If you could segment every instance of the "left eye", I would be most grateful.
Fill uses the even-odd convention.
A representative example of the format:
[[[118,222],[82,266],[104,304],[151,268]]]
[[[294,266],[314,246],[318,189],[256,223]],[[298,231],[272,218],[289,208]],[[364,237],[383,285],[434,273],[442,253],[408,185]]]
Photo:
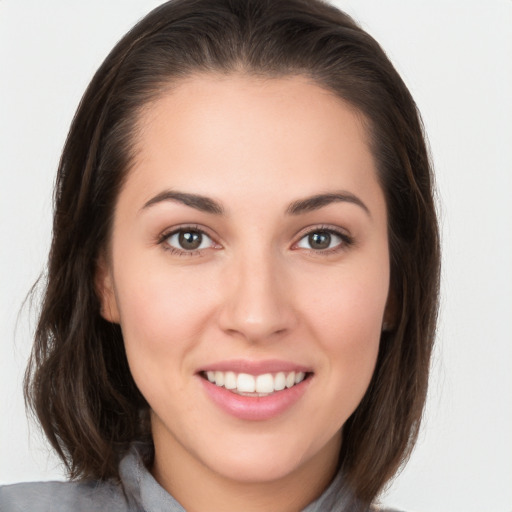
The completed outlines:
[[[182,251],[191,251],[209,248],[214,244],[211,238],[202,231],[189,229],[182,229],[173,233],[165,239],[169,246]]]
[[[324,230],[317,230],[319,231],[314,231],[301,238],[297,244],[298,247],[307,249],[320,251],[334,248],[342,244],[343,240],[341,236],[332,231]]]

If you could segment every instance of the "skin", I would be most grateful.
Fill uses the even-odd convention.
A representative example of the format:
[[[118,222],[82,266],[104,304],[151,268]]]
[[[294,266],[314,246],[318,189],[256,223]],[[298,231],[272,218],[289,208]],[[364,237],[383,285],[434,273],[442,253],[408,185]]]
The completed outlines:
[[[389,288],[389,260],[386,207],[361,116],[343,101],[301,76],[265,80],[240,74],[226,76],[198,75],[177,84],[146,108],[140,118],[136,141],[137,157],[117,200],[110,249],[99,265],[97,279],[105,319],[121,324],[131,373],[150,406],[155,451],[154,476],[188,511],[298,511],[320,495],[335,474],[343,424],[359,404],[367,388],[375,366]],[[313,371],[304,395],[281,415],[264,421],[241,420],[223,411],[205,394],[198,369],[213,363],[233,359],[255,360],[278,359],[309,367]],[[223,214],[205,212],[176,200],[157,200],[166,190],[206,196],[222,206]],[[290,215],[290,205],[313,195],[342,193],[357,199],[331,201],[314,209]],[[205,232],[199,251],[180,250],[179,239],[168,234],[186,226]],[[335,229],[328,249],[312,249],[308,233]]]

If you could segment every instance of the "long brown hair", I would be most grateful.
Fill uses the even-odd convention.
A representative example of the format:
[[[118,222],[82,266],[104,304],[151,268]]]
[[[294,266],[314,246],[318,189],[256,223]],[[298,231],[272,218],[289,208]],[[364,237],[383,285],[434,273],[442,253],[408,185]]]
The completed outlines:
[[[38,418],[52,446],[67,465],[71,478],[117,478],[118,462],[133,440],[150,440],[147,405],[130,375],[119,326],[103,320],[93,282],[99,253],[108,243],[116,197],[132,162],[137,119],[142,108],[161,94],[165,87],[191,74],[204,71],[229,74],[239,71],[268,78],[302,74],[350,103],[363,115],[387,204],[391,261],[391,291],[396,316],[383,333],[375,373],[364,399],[344,426],[340,465],[353,494],[364,503],[370,503],[407,457],[416,439],[424,405],[437,315],[440,259],[438,233],[433,194],[433,178],[420,117],[411,95],[379,45],[346,14],[318,0],[175,0],[158,7],[137,24],[113,49],[95,75],[79,105],[62,154],[55,187],[53,238],[48,264],[47,285],[25,383],[25,398]]]

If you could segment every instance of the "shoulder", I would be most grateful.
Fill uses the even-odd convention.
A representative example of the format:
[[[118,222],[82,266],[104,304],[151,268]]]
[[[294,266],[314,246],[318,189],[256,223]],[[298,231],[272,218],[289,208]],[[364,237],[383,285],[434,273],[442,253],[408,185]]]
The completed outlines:
[[[71,511],[78,512],[90,512],[107,510],[111,512],[128,512],[130,509],[121,487],[113,483],[105,482],[87,481],[89,482],[44,482],[28,483],[0,486],[0,512],[67,512]]]

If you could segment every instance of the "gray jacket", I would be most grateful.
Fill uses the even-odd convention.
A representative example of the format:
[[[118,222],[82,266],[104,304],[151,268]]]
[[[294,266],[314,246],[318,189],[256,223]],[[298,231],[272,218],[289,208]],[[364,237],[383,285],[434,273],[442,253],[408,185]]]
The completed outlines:
[[[0,512],[153,512],[185,512],[184,508],[168,493],[159,485],[144,465],[139,449],[133,447],[120,463],[121,483],[91,481],[87,482],[43,482],[14,484],[0,487]],[[305,508],[302,512],[349,512],[338,492],[341,487],[341,476],[338,475],[324,493],[316,500]]]

